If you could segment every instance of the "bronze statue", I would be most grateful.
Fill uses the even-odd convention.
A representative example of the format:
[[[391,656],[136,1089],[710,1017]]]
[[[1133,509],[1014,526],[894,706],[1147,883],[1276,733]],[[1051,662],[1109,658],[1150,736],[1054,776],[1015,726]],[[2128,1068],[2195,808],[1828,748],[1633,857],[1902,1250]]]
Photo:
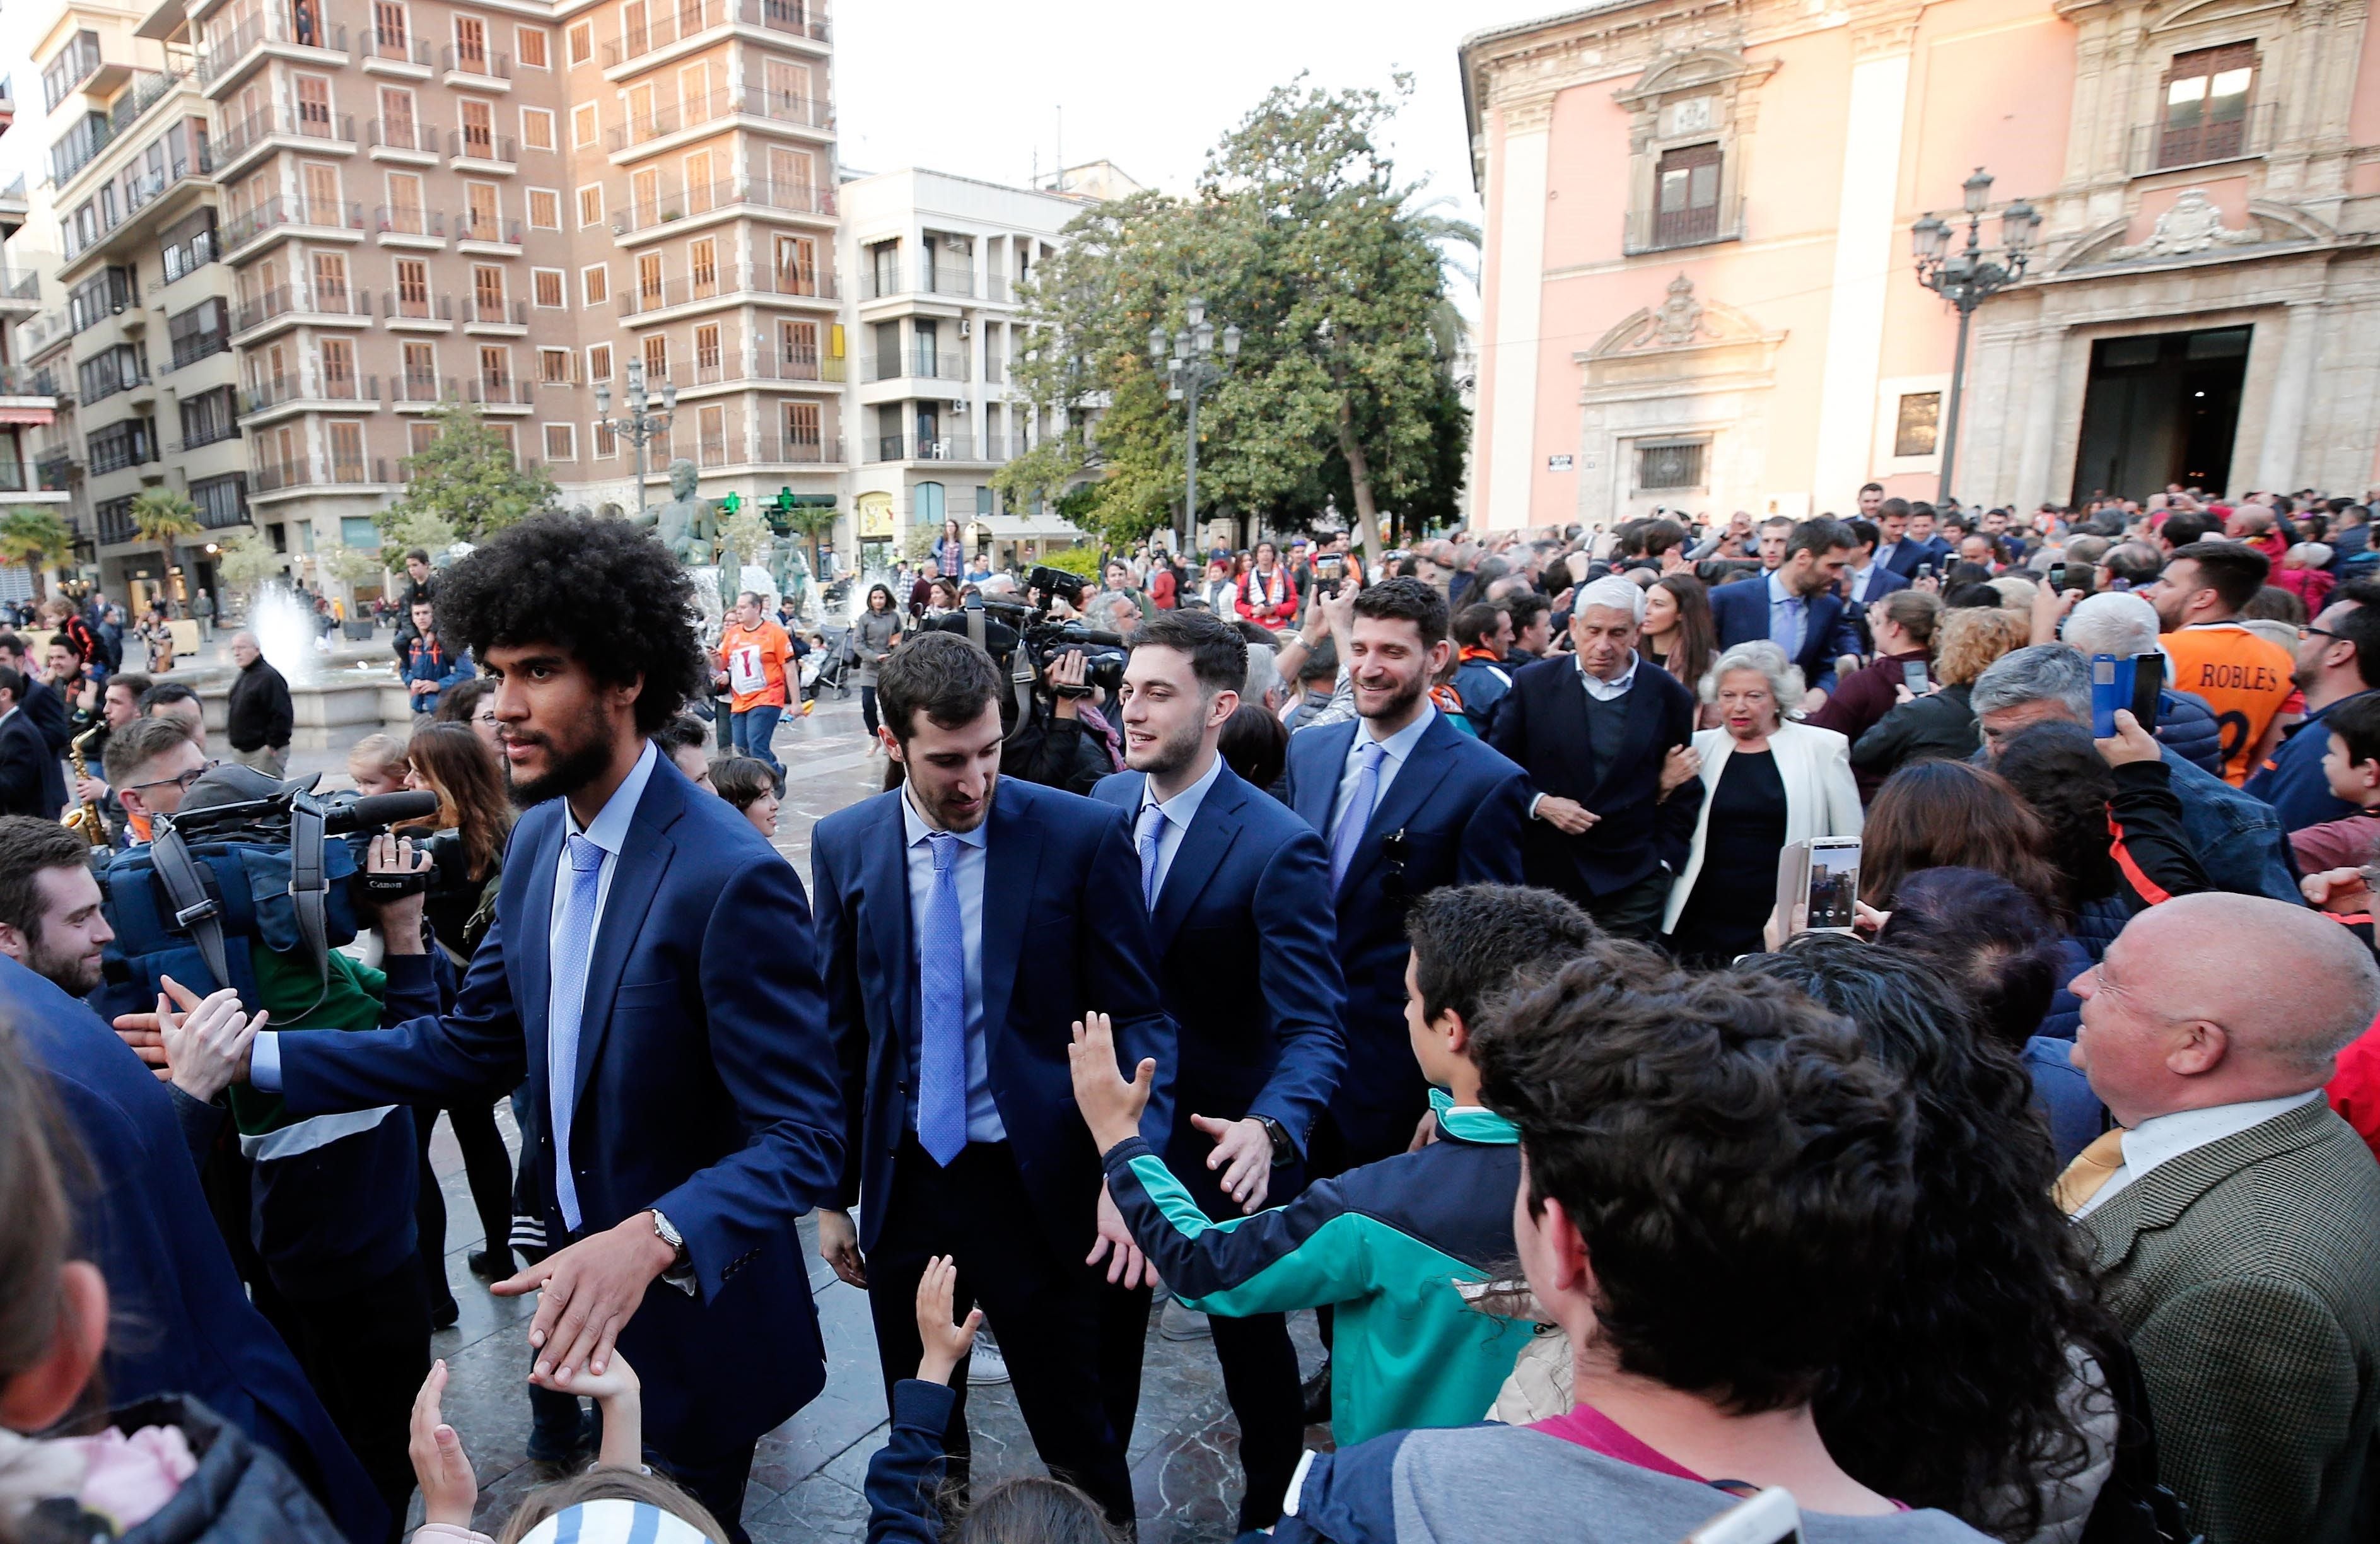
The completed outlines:
[[[673,500],[646,510],[634,518],[633,524],[654,529],[664,547],[684,565],[690,567],[708,567],[717,564],[718,524],[712,502],[695,495],[698,473],[694,461],[683,457],[674,460],[668,468]]]

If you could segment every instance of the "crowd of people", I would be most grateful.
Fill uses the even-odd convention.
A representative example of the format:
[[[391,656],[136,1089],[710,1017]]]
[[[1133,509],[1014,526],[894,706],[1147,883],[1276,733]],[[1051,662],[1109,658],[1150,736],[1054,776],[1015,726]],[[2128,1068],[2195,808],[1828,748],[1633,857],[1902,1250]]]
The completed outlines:
[[[0,1538],[388,1539],[420,1493],[421,1538],[740,1539],[755,1442],[819,1393],[827,1375],[801,1221],[836,1279],[866,1293],[892,1428],[867,1477],[872,1538],[1115,1544],[1135,1526],[1130,1450],[1153,1326],[1208,1340],[1238,1428],[1239,1530],[1299,1540],[1682,1540],[1748,1496],[1790,1491],[1807,1540],[2358,1540],[2380,1507],[2380,980],[2370,911],[2380,822],[2380,590],[2359,565],[2367,509],[2302,494],[2224,506],[2188,492],[2025,517],[1906,505],[1871,485],[1847,519],[1650,521],[1432,542],[1366,566],[1342,539],[1271,541],[1187,571],[1160,546],[1114,555],[1095,587],[1038,589],[953,543],[924,597],[868,592],[848,639],[885,790],[817,821],[808,877],[779,854],[778,720],[804,699],[795,636],[752,594],[706,639],[687,577],[651,538],[620,523],[549,514],[520,522],[407,597],[413,730],[353,748],[358,793],[428,793],[436,811],[369,838],[351,902],[358,944],[319,965],[269,884],[173,907],[180,829],[216,806],[285,793],[269,759],[211,763],[196,704],[107,680],[103,775],[78,791],[117,832],[100,857],[47,807],[0,829]],[[429,1336],[454,1315],[427,1134],[443,1111],[461,1143],[491,1291],[538,1297],[521,1356],[542,1488],[491,1520]],[[1050,1478],[974,1477],[967,1392],[1004,1378]],[[1856,843],[1808,904],[1779,885],[1795,853]],[[1287,1316],[1316,1309],[1328,1359],[1303,1378]],[[2151,675],[2113,707],[2100,674]]]

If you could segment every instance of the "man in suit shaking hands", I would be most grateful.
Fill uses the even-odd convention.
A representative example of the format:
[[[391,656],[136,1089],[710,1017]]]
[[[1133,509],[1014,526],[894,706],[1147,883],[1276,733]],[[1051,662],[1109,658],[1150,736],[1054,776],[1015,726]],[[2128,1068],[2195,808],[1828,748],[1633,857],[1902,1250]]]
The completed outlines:
[[[1312,1173],[1323,1177],[1405,1150],[1427,1102],[1426,1083],[1412,1051],[1405,1023],[1406,908],[1420,894],[1447,884],[1522,883],[1522,832],[1529,789],[1520,766],[1454,727],[1430,703],[1427,687],[1451,657],[1446,601],[1418,579],[1393,578],[1321,604],[1346,616],[1347,664],[1359,719],[1301,730],[1291,737],[1285,777],[1290,806],[1322,839],[1329,857],[1339,957],[1347,975],[1346,1070],[1309,1158]]]
[[[900,786],[822,820],[812,834],[819,928],[846,1138],[840,1178],[819,1219],[820,1251],[844,1282],[868,1290],[887,1392],[913,1372],[922,1352],[914,1307],[917,1282],[933,1256],[956,1259],[956,1312],[982,1305],[1007,1362],[1022,1414],[1045,1465],[1089,1491],[1120,1526],[1135,1516],[1124,1445],[1104,1396],[1100,1326],[1138,1307],[1145,1331],[1147,1266],[1106,1192],[1100,1156],[1073,1100],[1069,1055],[1074,1024],[1091,1010],[1111,1013],[1124,1066],[1151,1057],[1160,1069],[1143,1135],[1160,1148],[1172,1134],[1175,1031],[1160,1003],[1130,822],[1115,807],[1001,775],[1002,675],[986,652],[957,633],[927,632],[896,648],[879,669],[880,739],[903,775]],[[953,1477],[965,1477],[965,1366],[944,1438]]]
[[[1857,651],[1857,639],[1838,590],[1840,578],[1856,555],[1857,542],[1848,525],[1826,517],[1797,523],[1786,538],[1784,560],[1763,578],[1716,587],[1709,597],[1720,650],[1764,638],[1779,643],[1812,687],[1803,706],[1815,711],[1835,683],[1835,659]]]
[[[1345,988],[1335,949],[1327,853],[1318,835],[1285,806],[1238,778],[1218,753],[1218,736],[1238,705],[1249,649],[1238,630],[1208,612],[1164,612],[1136,630],[1123,687],[1122,723],[1129,770],[1103,779],[1092,795],[1130,818],[1163,998],[1178,1027],[1180,1063],[1167,1163],[1210,1218],[1223,1222],[1289,1201],[1300,1190],[1309,1140],[1342,1076],[1346,1058],[1340,1020]],[[1242,1536],[1275,1524],[1304,1445],[1298,1364],[1283,1314],[1210,1318],[1215,1351],[1241,1430],[1240,1453],[1246,1479],[1238,1523]],[[1128,1442],[1146,1310],[1123,1320],[1132,1343],[1113,1362],[1134,1375],[1111,1379],[1110,1409]]]
[[[1526,883],[1560,892],[1586,910],[1609,931],[1645,941],[1657,935],[1670,882],[1685,867],[1703,796],[1702,781],[1691,773],[1696,703],[1691,691],[1665,670],[1645,665],[1637,650],[1645,604],[1644,590],[1628,579],[1609,575],[1580,590],[1571,622],[1573,653],[1551,657],[1519,672],[1499,714],[1489,742],[1524,769],[1535,790],[1524,845]],[[1731,588],[1753,589],[1763,581],[1748,579]]]
[[[555,1252],[493,1289],[504,1295],[542,1292],[529,1334],[538,1382],[567,1392],[579,1373],[603,1371],[616,1343],[641,1368],[646,1439],[653,1462],[683,1481],[740,1542],[742,1498],[757,1441],[821,1389],[825,1359],[795,1228],[799,1215],[834,1198],[844,1129],[807,904],[797,875],[728,804],[696,788],[648,738],[710,680],[690,580],[658,541],[617,520],[542,515],[512,526],[441,577],[441,622],[497,682],[494,707],[514,802],[520,807],[492,926],[450,1010],[386,1030],[257,1035],[251,1076],[300,1114],[495,1097],[528,1079],[532,1130],[523,1133],[528,1181]],[[391,937],[392,954],[422,949],[421,938]]]

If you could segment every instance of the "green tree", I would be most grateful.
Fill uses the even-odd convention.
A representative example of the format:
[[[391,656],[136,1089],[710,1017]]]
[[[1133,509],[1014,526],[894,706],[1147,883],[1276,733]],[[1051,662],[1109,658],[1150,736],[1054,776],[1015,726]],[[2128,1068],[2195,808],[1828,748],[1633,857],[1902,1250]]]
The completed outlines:
[[[556,496],[552,480],[542,467],[521,468],[504,442],[487,425],[478,405],[450,399],[433,411],[441,430],[430,446],[408,458],[405,494],[377,517],[382,531],[393,540],[403,522],[425,514],[438,517],[464,540],[480,541],[549,506]]]
[[[156,593],[165,592],[166,580],[174,563],[174,544],[202,530],[198,506],[182,492],[163,484],[151,487],[134,497],[128,512],[140,539],[157,545],[161,553],[161,569]]]
[[[216,568],[223,583],[234,590],[252,596],[262,585],[285,572],[283,561],[254,526],[245,527],[221,544]]]
[[[1275,525],[1304,526],[1335,491],[1344,490],[1368,561],[1377,564],[1384,504],[1452,509],[1468,428],[1451,370],[1459,337],[1446,328],[1445,245],[1475,240],[1475,233],[1415,202],[1379,145],[1382,131],[1411,85],[1401,76],[1393,91],[1324,92],[1297,83],[1274,91],[1214,149],[1195,197],[1183,201],[1148,192],[1087,212],[1067,227],[1065,250],[1044,264],[1026,296],[1029,344],[1014,380],[1038,407],[1065,415],[1067,426],[994,478],[1010,498],[1056,494],[1082,477],[1095,478],[1087,528],[1119,546],[1164,523],[1184,484],[1184,417],[1147,345],[1150,329],[1181,330],[1188,297],[1204,298],[1209,324],[1242,329],[1242,354],[1200,403],[1200,502],[1255,512]],[[1098,398],[1107,405],[1091,430],[1078,406]]]
[[[383,522],[383,529],[391,549],[399,554],[418,548],[434,556],[459,541],[455,527],[443,516],[429,508],[411,511],[391,522]]]
[[[731,577],[731,582],[740,588],[742,568],[747,565],[762,562],[773,538],[773,532],[759,508],[747,502],[737,513],[722,522],[719,533],[722,565]]]
[[[839,517],[837,509],[830,505],[797,505],[783,515],[783,519],[790,533],[807,538],[810,548],[809,564],[811,574],[818,575],[820,566],[820,543],[821,536],[832,531]]]
[[[370,550],[342,544],[323,553],[325,568],[335,577],[352,587],[377,581],[385,577],[385,553],[381,550]]]
[[[61,560],[72,552],[74,535],[66,522],[50,507],[25,505],[14,507],[0,515],[0,561],[21,562],[27,566],[36,599],[44,593],[42,565]]]

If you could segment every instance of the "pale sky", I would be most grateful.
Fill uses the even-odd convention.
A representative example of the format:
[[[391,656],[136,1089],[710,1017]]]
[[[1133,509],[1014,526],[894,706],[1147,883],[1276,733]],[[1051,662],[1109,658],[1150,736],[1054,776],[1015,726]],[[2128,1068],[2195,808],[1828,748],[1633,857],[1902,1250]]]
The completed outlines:
[[[1175,193],[1188,191],[1210,147],[1271,88],[1304,71],[1321,88],[1388,87],[1398,69],[1414,75],[1414,94],[1399,115],[1391,149],[1400,176],[1454,200],[1445,212],[1477,224],[1455,49],[1465,33],[1547,11],[1547,0],[1493,0],[1485,7],[1413,0],[1220,0],[1183,7],[1099,0],[897,0],[893,4],[851,2],[833,10],[838,150],[846,168],[871,173],[914,165],[1020,186],[1056,162],[1062,109],[1065,163],[1108,159],[1138,181]]]

